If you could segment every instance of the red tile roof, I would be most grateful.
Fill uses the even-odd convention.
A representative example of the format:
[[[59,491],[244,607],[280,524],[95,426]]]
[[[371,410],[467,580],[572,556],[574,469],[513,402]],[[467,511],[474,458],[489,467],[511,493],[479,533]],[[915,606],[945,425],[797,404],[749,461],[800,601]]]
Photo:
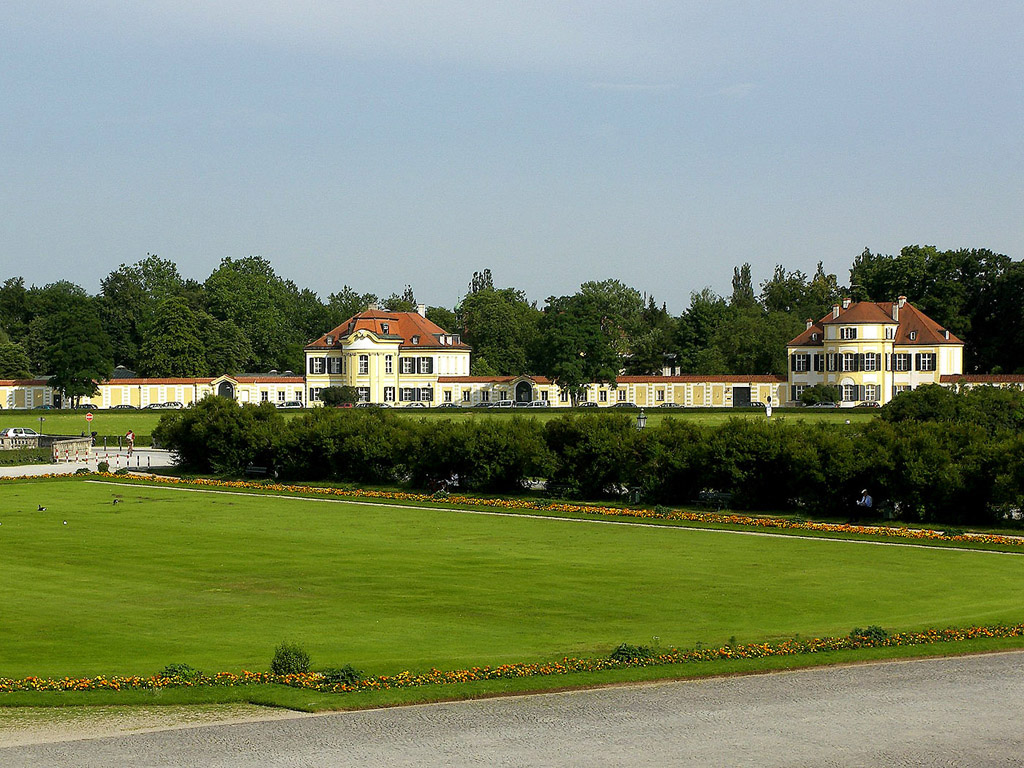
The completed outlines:
[[[398,340],[402,349],[442,349],[449,348],[466,350],[470,347],[460,341],[456,344],[442,344],[440,338],[453,336],[436,324],[416,312],[393,312],[378,310],[367,310],[357,314],[305,347],[307,349],[328,349],[333,348],[326,343],[327,336],[332,336],[337,344],[339,340],[347,337],[359,330],[369,331],[379,338],[391,340]],[[384,324],[388,326],[386,334],[383,329]]]
[[[726,383],[784,383],[788,380],[783,376],[769,375],[675,375],[673,376],[621,376],[616,379],[618,384],[642,384],[649,383],[660,384],[721,382]],[[553,384],[553,380],[540,376],[492,376],[439,376],[438,383],[483,383],[506,384],[519,379],[529,380],[539,384]]]
[[[529,375],[521,376],[512,376],[438,376],[438,383],[455,383],[462,384],[481,383],[506,384],[518,380],[531,381],[536,384],[549,384],[554,383],[546,377]]]
[[[840,309],[838,318],[834,318],[832,310],[816,323],[788,342],[787,346],[821,346],[824,338],[824,326],[829,325],[838,325],[898,323],[896,335],[893,341],[894,346],[907,345],[916,346],[946,344],[959,345],[963,343],[959,338],[945,330],[936,322],[908,302],[898,310],[898,321],[894,321],[892,315],[894,302],[855,302],[846,309]],[[811,340],[816,332],[818,340]],[[915,332],[915,338],[911,339],[911,332]]]
[[[940,377],[940,382],[944,384],[962,383],[969,384],[1015,384],[1024,386],[1024,374],[945,374]]]

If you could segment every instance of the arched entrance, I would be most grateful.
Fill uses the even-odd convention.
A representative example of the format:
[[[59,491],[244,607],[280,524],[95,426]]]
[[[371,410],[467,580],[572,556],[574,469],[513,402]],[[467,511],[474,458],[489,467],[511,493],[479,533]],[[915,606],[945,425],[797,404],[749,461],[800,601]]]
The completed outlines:
[[[217,390],[218,396],[233,400],[235,399],[235,390],[233,385],[227,381],[219,383]]]
[[[532,402],[532,387],[530,383],[525,381],[522,381],[517,384],[515,388],[515,398],[516,402]]]

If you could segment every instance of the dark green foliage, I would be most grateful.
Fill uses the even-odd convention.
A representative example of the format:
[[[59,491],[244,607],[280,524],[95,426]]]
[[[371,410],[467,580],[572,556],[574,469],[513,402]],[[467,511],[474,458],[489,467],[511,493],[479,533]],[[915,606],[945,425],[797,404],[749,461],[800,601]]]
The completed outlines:
[[[344,386],[332,386],[321,389],[320,397],[325,406],[330,407],[336,407],[346,403],[351,404],[356,402],[358,395],[356,388],[351,386],[346,385]]]
[[[634,420],[626,415],[605,412],[593,414],[572,414],[548,421],[544,427],[544,438],[553,455],[553,464],[549,479],[567,490],[570,495],[582,498],[597,498],[620,494],[624,488],[636,484],[635,455],[641,439],[634,425]]]
[[[51,448],[17,448],[19,449],[4,450],[0,451],[0,466],[17,466],[33,464],[47,464],[52,462],[53,455]]]
[[[354,685],[359,682],[362,676],[362,670],[358,670],[350,665],[343,666],[345,667],[324,669],[321,673],[324,679],[324,682],[330,685]]]
[[[816,384],[805,389],[800,398],[801,403],[805,405],[814,405],[820,403],[839,403],[841,395],[837,386],[825,384]]]
[[[881,644],[888,638],[889,633],[881,627],[876,625],[870,625],[865,629],[859,628],[855,628],[850,632],[849,637],[851,640],[868,642],[872,644]]]
[[[610,654],[609,658],[616,661],[627,662],[643,659],[648,659],[655,658],[657,654],[656,650],[647,646],[638,646],[622,643]]]
[[[19,344],[12,342],[0,340],[0,379],[20,379],[29,377],[31,364],[28,356],[23,347]]]
[[[232,400],[212,395],[189,408],[164,414],[153,432],[153,438],[167,448],[177,453],[181,466],[197,472],[241,474],[247,465],[274,466],[276,440],[284,430],[284,416],[270,403],[238,405]]]
[[[271,664],[271,672],[278,675],[286,675],[306,673],[310,671],[310,656],[300,644],[288,642],[282,642],[276,647]]]
[[[201,671],[187,664],[181,663],[172,663],[164,667],[157,676],[167,678],[176,678],[185,681],[190,681],[198,679],[202,677]]]

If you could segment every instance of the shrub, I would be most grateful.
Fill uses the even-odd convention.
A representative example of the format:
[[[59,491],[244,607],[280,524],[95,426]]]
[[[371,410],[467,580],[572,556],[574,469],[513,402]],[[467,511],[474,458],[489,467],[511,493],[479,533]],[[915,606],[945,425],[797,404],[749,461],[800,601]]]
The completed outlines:
[[[276,648],[271,664],[271,671],[278,675],[285,675],[309,672],[310,668],[310,656],[298,643],[281,642]]]
[[[622,643],[611,653],[609,658],[613,660],[626,662],[641,659],[648,659],[653,658],[657,655],[655,650],[647,646],[638,646]]]
[[[889,633],[881,627],[876,625],[870,625],[865,629],[859,628],[855,628],[851,631],[849,636],[851,640],[858,641],[866,641],[875,644],[879,644],[885,641],[888,637]]]
[[[100,461],[97,465],[97,471],[101,473],[105,473],[109,472],[110,467],[109,462],[105,461]]]
[[[330,685],[355,685],[361,679],[362,671],[356,669],[350,665],[345,665],[344,667],[338,668],[329,668],[322,671],[324,682]]]
[[[198,679],[203,675],[201,671],[187,664],[179,663],[173,663],[164,667],[159,674],[159,677],[168,678],[176,678],[187,681]]]

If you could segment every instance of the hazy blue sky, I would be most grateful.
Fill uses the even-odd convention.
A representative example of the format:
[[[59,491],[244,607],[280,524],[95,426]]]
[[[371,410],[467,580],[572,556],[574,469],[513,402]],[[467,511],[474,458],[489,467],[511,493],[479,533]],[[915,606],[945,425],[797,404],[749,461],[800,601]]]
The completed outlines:
[[[889,254],[910,243],[987,248],[1024,258],[1024,2],[631,2],[627,0],[478,2],[399,2],[183,0],[6,0],[0,10],[0,279],[19,274],[35,285],[69,278],[94,293],[108,271],[153,253],[176,262],[186,276],[204,279],[225,256],[263,255],[283,275],[326,296],[345,285],[386,295],[410,282],[421,302],[452,306],[476,269],[491,268],[498,286],[516,285],[535,299],[574,292],[583,280],[619,278],[681,312],[694,289],[729,290],[733,266],[749,260],[759,282],[779,263],[811,273],[819,259],[844,282],[850,262],[865,247]]]

